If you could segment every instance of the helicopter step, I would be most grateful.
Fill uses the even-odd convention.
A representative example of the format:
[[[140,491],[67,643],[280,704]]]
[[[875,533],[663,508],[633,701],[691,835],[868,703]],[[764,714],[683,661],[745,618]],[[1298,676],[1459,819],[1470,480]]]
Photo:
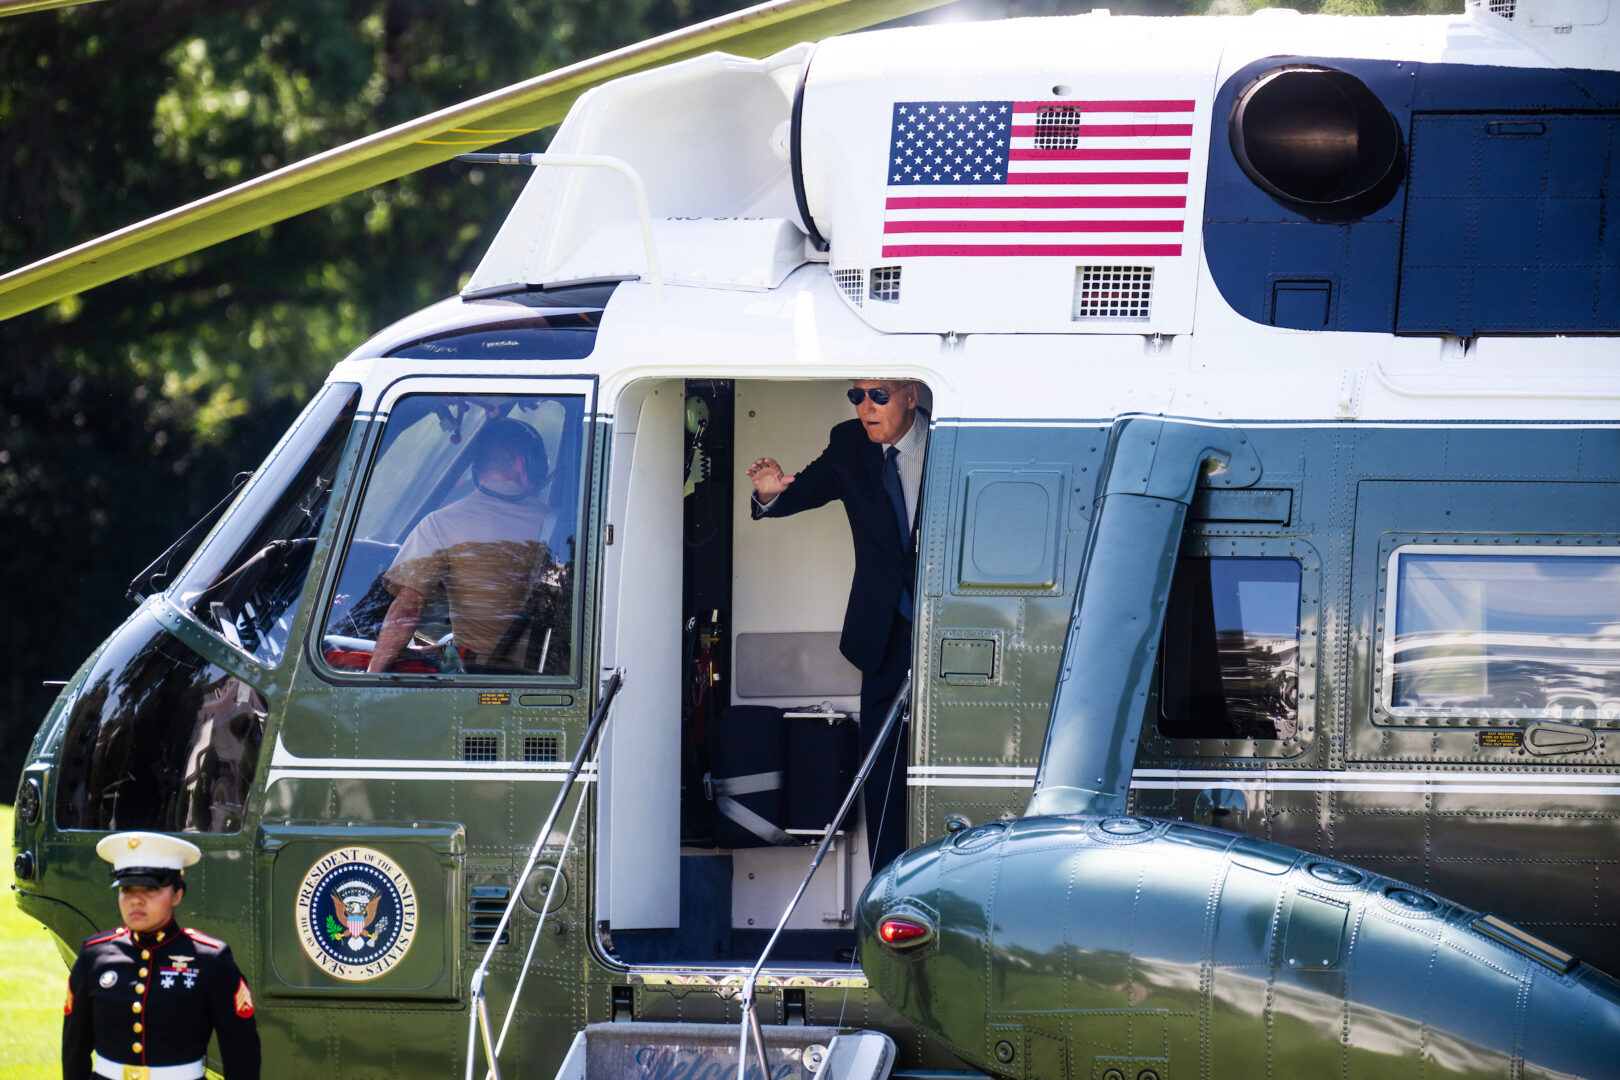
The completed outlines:
[[[730,1024],[623,1022],[589,1024],[576,1035],[555,1080],[615,1080],[632,1076],[646,1080],[672,1080],[677,1076],[723,1080],[736,1076],[737,1027]],[[886,1080],[896,1059],[893,1041],[882,1032],[796,1025],[763,1025],[760,1030],[774,1080]],[[744,1080],[759,1080],[759,1064],[751,1060]]]

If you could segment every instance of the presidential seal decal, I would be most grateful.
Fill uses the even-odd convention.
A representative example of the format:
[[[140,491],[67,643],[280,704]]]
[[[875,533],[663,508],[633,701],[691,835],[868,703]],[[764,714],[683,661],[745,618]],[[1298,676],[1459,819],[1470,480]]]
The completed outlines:
[[[417,906],[411,881],[399,866],[381,852],[365,847],[343,847],[328,853],[313,864],[298,888],[296,908],[297,934],[306,955],[326,973],[345,981],[367,981],[383,975],[406,955],[416,932]]]

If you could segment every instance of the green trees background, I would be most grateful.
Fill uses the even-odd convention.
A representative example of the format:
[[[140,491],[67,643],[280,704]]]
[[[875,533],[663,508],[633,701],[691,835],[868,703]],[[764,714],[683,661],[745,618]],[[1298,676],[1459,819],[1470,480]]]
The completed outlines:
[[[227,491],[234,473],[253,468],[334,362],[390,321],[454,292],[475,263],[527,174],[518,170],[488,172],[453,164],[438,166],[0,325],[0,749],[0,803],[10,801],[27,746],[56,691],[41,682],[67,678],[130,609],[123,592],[132,576]],[[141,4],[99,3],[0,20],[0,272],[358,137],[571,61],[747,5],[729,0],[152,0]],[[1118,13],[1246,13],[1245,0],[973,0],[968,15],[1057,14],[1110,5]],[[1376,14],[1382,0],[1320,0],[1322,12]],[[1454,0],[1396,0],[1401,10],[1458,8]],[[514,140],[517,149],[544,149],[544,135]]]

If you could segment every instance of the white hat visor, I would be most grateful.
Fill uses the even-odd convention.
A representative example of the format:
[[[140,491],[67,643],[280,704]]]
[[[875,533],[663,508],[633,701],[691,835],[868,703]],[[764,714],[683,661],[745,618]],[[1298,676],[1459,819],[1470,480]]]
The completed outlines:
[[[98,842],[96,849],[98,856],[112,864],[114,876],[125,870],[139,868],[164,869],[178,871],[197,862],[201,857],[201,850],[194,844],[169,835],[147,832],[122,832],[108,835]]]

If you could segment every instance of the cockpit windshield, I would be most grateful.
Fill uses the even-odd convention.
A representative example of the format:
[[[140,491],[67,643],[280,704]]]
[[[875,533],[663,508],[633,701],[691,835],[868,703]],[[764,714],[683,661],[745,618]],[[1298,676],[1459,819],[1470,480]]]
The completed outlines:
[[[185,569],[172,594],[178,604],[209,629],[267,666],[276,666],[282,658],[359,400],[360,388],[354,384],[332,384],[323,388],[261,469],[218,530]]]
[[[321,657],[334,669],[378,674],[571,676],[573,663],[574,577],[585,407],[582,395],[410,394],[394,404],[363,497],[321,638]]]

